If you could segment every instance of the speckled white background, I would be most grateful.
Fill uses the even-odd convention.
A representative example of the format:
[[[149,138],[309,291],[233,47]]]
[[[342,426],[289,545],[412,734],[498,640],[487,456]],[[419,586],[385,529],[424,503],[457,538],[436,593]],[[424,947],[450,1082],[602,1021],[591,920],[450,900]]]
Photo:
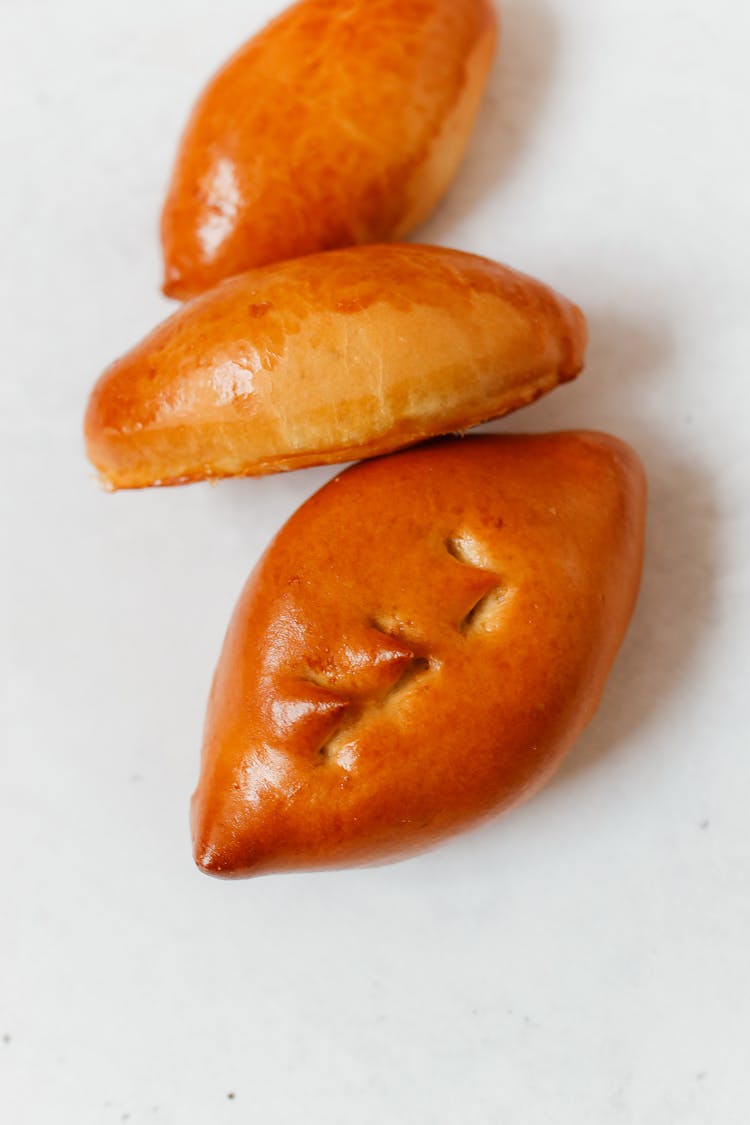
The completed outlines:
[[[584,304],[593,326],[588,374],[506,424],[506,429],[601,426],[633,441],[651,477],[650,542],[642,600],[600,714],[555,782],[530,805],[417,861],[373,871],[219,884],[197,874],[190,859],[186,809],[196,770],[205,696],[228,616],[243,580],[273,531],[331,471],[109,498],[97,489],[82,453],[79,423],[92,379],[171,307],[158,294],[157,215],[178,132],[194,95],[219,62],[279,7],[271,0],[1,0],[0,301],[0,745],[0,1118],[9,1125],[220,1125],[224,1122],[327,1125],[744,1125],[750,1118],[750,738],[748,734],[749,500],[747,47],[750,9],[742,0],[507,0],[505,44],[467,161],[449,197],[420,237],[493,255],[548,280]]]

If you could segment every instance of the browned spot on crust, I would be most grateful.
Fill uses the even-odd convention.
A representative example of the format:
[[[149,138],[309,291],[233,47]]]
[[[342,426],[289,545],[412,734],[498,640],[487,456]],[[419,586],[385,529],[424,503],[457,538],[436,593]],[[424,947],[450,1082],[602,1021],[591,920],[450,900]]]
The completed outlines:
[[[372,301],[362,296],[338,301],[335,306],[337,312],[344,313],[354,313],[364,310]]]
[[[271,310],[273,306],[270,302],[251,303],[248,307],[248,312],[251,318],[259,319],[267,315]]]

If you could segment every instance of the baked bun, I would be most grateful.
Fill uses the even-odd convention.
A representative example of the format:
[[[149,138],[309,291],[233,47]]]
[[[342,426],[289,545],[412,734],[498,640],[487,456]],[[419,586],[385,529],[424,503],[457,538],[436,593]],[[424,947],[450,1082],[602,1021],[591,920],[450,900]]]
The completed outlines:
[[[227,277],[268,263],[324,250],[401,238],[429,214],[453,177],[470,135],[495,50],[496,22],[490,0],[304,0],[283,13],[232,58],[203,92],[182,140],[162,217],[162,236],[165,264],[164,293],[181,298],[192,297]]]
[[[240,275],[183,307],[103,375],[92,395],[85,424],[89,457],[112,489],[180,483],[213,477],[255,475],[376,455],[446,432],[461,430],[525,405],[580,372],[587,336],[581,311],[539,283],[485,259],[440,248],[395,245],[357,248],[304,258]]]
[[[210,874],[234,876],[385,861],[416,851],[529,796],[545,782],[595,712],[638,593],[644,538],[645,480],[634,451],[612,437],[588,432],[527,437],[485,437],[444,441],[354,467],[329,483],[290,518],[248,581],[230,625],[209,701],[201,776],[192,809],[195,861]]]

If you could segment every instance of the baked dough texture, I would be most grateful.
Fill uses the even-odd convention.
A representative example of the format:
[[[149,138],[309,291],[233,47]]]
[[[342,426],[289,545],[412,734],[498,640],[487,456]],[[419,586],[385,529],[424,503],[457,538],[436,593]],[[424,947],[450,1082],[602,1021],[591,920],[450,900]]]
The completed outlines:
[[[453,177],[468,141],[494,54],[498,32],[490,0],[306,0],[291,7],[239,50],[206,88],[196,106],[181,143],[162,215],[162,237],[165,265],[164,291],[171,296],[189,298],[226,278],[253,267],[324,250],[401,238],[429,214]]]
[[[358,465],[335,478],[292,516],[251,575],[230,625],[212,688],[206,724],[201,776],[192,807],[195,858],[202,870],[227,877],[380,862],[414,852],[527,798],[546,781],[595,712],[637,597],[644,544],[645,478],[632,449],[606,434],[581,433],[451,439]]]
[[[436,435],[462,430],[526,405],[582,370],[587,330],[581,310],[540,283],[486,259],[443,248],[408,245],[381,245],[321,254],[248,272],[187,304],[105,372],[91,396],[85,426],[88,455],[111,489],[181,483],[215,477],[256,475],[382,454]]]

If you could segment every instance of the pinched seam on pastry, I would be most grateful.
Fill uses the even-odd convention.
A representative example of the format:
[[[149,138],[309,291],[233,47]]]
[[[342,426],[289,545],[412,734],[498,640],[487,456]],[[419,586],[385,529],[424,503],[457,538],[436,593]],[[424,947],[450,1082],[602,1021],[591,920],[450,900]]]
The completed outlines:
[[[353,758],[345,752],[364,717],[391,707],[406,694],[418,690],[442,668],[442,662],[426,652],[423,644],[408,635],[410,630],[404,623],[393,617],[381,616],[369,622],[369,627],[377,631],[390,641],[391,645],[381,650],[381,656],[394,670],[394,679],[378,697],[366,699],[349,698],[331,688],[324,676],[309,668],[295,680],[321,692],[318,701],[310,704],[322,720],[330,718],[324,737],[317,749],[318,765],[334,764],[346,770],[353,764]],[[497,573],[485,564],[484,552],[478,542],[465,534],[445,539],[444,546],[447,553],[463,567],[470,567],[487,575],[491,584],[453,627],[464,637],[474,632],[490,630],[498,618],[498,610],[507,599],[509,590]]]

